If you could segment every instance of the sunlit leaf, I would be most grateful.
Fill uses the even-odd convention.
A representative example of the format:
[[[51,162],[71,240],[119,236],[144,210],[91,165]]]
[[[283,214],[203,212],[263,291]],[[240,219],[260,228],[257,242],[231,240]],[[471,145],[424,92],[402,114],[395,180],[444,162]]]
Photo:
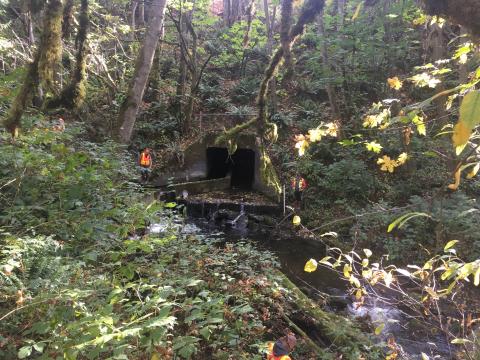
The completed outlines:
[[[398,90],[401,89],[403,84],[398,77],[392,77],[394,78],[389,78],[387,81],[389,85],[392,89]]]
[[[304,267],[304,271],[307,272],[313,272],[317,269],[318,265],[317,261],[315,259],[312,259],[308,260]]]
[[[383,330],[385,326],[385,324],[383,323],[381,324],[380,325],[376,327],[374,331],[375,335],[380,335]]]
[[[369,249],[363,249],[364,252],[367,257],[368,258],[372,256],[372,251]]]
[[[363,2],[360,2],[357,6],[355,11],[351,19],[353,21],[358,18],[359,15],[362,7],[363,6]]]
[[[299,226],[301,223],[301,218],[297,215],[295,215],[292,220],[293,225],[295,226]]]
[[[467,175],[467,178],[470,179],[471,179],[476,176],[476,175],[480,169],[480,162],[478,163],[477,163]]]
[[[457,190],[460,184],[461,174],[461,168],[459,168],[455,173],[454,175],[455,181],[453,184],[449,184],[448,187],[450,189],[455,191],[456,190]]]
[[[366,146],[367,150],[377,153],[380,153],[381,149],[383,148],[382,145],[381,145],[375,141],[370,142],[366,143]]]
[[[393,173],[396,166],[397,167],[398,166],[396,161],[391,159],[389,156],[385,155],[383,157],[378,159],[376,163],[382,167],[379,168],[383,171]]]
[[[458,123],[454,126],[454,132],[452,138],[453,144],[455,148],[458,148],[465,145],[468,141],[470,137],[475,126],[480,123],[480,91],[470,91],[464,98],[461,104],[460,109],[460,114]],[[459,154],[459,151],[456,152]]]
[[[479,264],[475,273],[474,278],[474,284],[475,286],[479,286],[480,284],[480,264]]]
[[[422,352],[421,354],[422,360],[430,360],[429,356]]]
[[[445,245],[444,250],[445,252],[459,242],[458,240],[452,240],[450,241]]]

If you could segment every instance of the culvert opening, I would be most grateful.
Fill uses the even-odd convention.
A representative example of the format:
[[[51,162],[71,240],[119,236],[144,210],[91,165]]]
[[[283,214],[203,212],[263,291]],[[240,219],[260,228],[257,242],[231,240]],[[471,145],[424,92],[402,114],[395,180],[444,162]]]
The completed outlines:
[[[207,175],[208,179],[214,179],[223,178],[230,174],[231,176],[231,187],[246,190],[251,190],[254,181],[255,159],[255,151],[248,149],[239,149],[230,157],[226,148],[215,147],[207,148]]]

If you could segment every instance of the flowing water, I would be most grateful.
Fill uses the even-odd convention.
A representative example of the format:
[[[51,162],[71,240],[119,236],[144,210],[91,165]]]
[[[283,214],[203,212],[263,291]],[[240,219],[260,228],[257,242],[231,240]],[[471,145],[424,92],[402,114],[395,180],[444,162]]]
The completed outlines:
[[[326,249],[322,243],[309,239],[304,239],[283,233],[275,233],[272,229],[258,226],[251,230],[247,225],[245,211],[241,211],[235,219],[219,224],[205,219],[189,219],[186,225],[179,221],[176,225],[182,232],[202,234],[206,236],[218,236],[228,242],[234,242],[244,238],[256,243],[258,247],[274,252],[279,260],[282,271],[300,288],[311,298],[316,301],[321,301],[324,293],[330,295],[330,301],[325,305],[326,309],[346,316],[362,318],[374,328],[380,324],[386,324],[378,339],[384,341],[393,336],[396,342],[403,349],[404,359],[422,359],[422,352],[428,355],[430,359],[452,359],[451,351],[448,343],[444,337],[440,335],[433,336],[426,331],[407,325],[409,322],[405,311],[377,299],[369,299],[361,307],[354,303],[354,298],[348,292],[348,284],[340,278],[338,274],[329,268],[319,267],[314,273],[307,273],[303,271],[305,263],[311,258],[319,259],[325,256]],[[172,225],[164,222],[164,224],[152,224],[150,232],[162,232]],[[213,213],[204,215],[211,217]]]

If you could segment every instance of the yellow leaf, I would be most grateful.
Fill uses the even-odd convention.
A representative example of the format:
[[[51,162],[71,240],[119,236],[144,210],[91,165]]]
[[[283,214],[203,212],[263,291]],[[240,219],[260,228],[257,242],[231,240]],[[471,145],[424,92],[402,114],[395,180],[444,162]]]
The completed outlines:
[[[152,354],[151,359],[152,360],[161,360],[161,359],[158,353],[157,354],[156,352]]]
[[[359,288],[356,292],[355,296],[357,300],[360,300],[362,296],[362,290],[360,289]]]
[[[304,271],[307,272],[314,272],[317,268],[318,264],[316,260],[315,259],[312,259],[308,260],[304,267]]]
[[[383,157],[378,159],[377,164],[381,165],[381,170],[383,171],[387,171],[391,173],[395,172],[394,171],[394,168],[398,166],[397,162],[396,161],[391,159],[389,156],[385,155]]]
[[[312,142],[317,142],[321,140],[323,133],[320,129],[312,129],[308,131],[309,136],[309,140]]]
[[[456,172],[454,176],[455,180],[456,181],[452,184],[448,185],[448,188],[454,191],[457,190],[460,184],[461,172],[461,168],[459,168]]]
[[[457,148],[465,145],[468,141],[472,133],[472,131],[480,122],[480,91],[470,91],[464,98],[461,104],[460,109],[460,114],[458,123],[454,126],[454,133],[452,138],[454,146]]]
[[[350,275],[351,269],[352,271],[351,265],[347,264],[345,264],[343,270],[344,277],[348,279],[349,277],[350,279]]]
[[[326,130],[326,134],[335,137],[337,137],[338,133],[338,124],[334,123],[335,122],[331,122],[326,124],[327,128]]]
[[[362,1],[361,3],[359,3],[354,14],[351,19],[353,22],[357,17],[358,19],[358,17],[360,13],[360,11],[363,5]]]
[[[369,263],[369,260],[367,259],[363,259],[362,261],[362,265],[363,267],[367,267]]]
[[[353,284],[356,288],[360,288],[361,287],[361,283],[360,282],[355,276],[351,275],[349,280],[351,284]]]
[[[453,143],[456,148],[463,146],[463,147],[460,152],[458,150],[457,152],[457,156],[462,151],[464,147],[467,143],[472,133],[472,129],[468,127],[467,126],[464,122],[460,120],[454,127],[454,130],[452,138]]]
[[[381,324],[377,327],[375,329],[375,335],[380,335],[380,334],[383,330],[385,326],[385,324],[383,323]]]
[[[299,157],[304,155],[307,148],[308,148],[309,144],[307,140],[301,140],[297,142],[295,146],[298,150]]]
[[[402,81],[400,81],[398,77],[392,77],[394,78],[389,78],[387,81],[389,85],[392,89],[398,90],[401,89],[403,84]]]
[[[301,218],[297,215],[296,214],[293,218],[292,222],[294,226],[299,226],[301,223]]]
[[[478,172],[480,169],[480,162],[476,164],[468,174],[467,177],[468,179],[472,179]]]
[[[475,273],[474,278],[474,284],[475,286],[479,286],[480,284],[480,265],[479,265]]]
[[[405,163],[408,159],[408,154],[404,152],[405,153],[400,154],[397,160],[397,164],[400,165],[406,164]]]
[[[384,275],[384,281],[386,286],[389,287],[390,287],[391,284],[393,280],[393,276],[391,272],[389,272]]]

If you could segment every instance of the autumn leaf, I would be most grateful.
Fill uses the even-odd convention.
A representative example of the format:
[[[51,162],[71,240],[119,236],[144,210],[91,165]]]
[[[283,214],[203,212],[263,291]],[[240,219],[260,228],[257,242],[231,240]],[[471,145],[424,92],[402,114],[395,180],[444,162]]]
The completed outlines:
[[[454,132],[452,137],[453,145],[457,150],[457,154],[460,154],[467,143],[475,126],[480,123],[480,91],[470,91],[464,98],[460,107],[460,114],[458,123],[454,126]]]
[[[309,142],[306,140],[300,140],[295,144],[295,148],[299,149],[298,150],[298,154],[299,156],[303,156],[304,155],[306,150],[309,146]]]
[[[396,166],[397,167],[398,166],[396,161],[391,159],[389,156],[385,155],[383,157],[378,159],[377,164],[380,165],[381,165],[381,170],[383,171],[387,171],[391,173],[393,173]]]
[[[307,272],[314,272],[317,268],[318,264],[316,260],[315,259],[312,259],[308,260],[304,267],[304,271]]]
[[[454,191],[457,190],[460,184],[461,172],[461,168],[460,168],[455,172],[454,179],[455,177],[455,182],[453,184],[449,184],[448,187],[450,189]]]
[[[392,77],[394,78],[389,78],[387,81],[390,87],[391,88],[397,90],[401,89],[403,84],[402,81],[400,81],[398,77]]]
[[[308,131],[308,136],[310,141],[313,142],[317,142],[321,140],[322,138],[323,132],[319,129],[312,129]]]
[[[426,128],[423,117],[416,115],[412,120],[413,124],[415,124],[416,125],[418,134],[421,135],[426,136]]]
[[[338,126],[336,123],[332,122],[327,124],[326,123],[327,128],[326,130],[326,134],[335,137],[337,137],[338,133]]]
[[[404,152],[400,154],[397,160],[397,166],[400,165],[401,165],[405,164],[408,159],[408,154]]]
[[[293,218],[292,222],[294,226],[299,226],[301,223],[301,218],[297,215],[296,214]]]
[[[476,176],[476,175],[480,169],[480,162],[478,163],[477,163],[467,175],[467,178],[470,179],[471,179]]]

